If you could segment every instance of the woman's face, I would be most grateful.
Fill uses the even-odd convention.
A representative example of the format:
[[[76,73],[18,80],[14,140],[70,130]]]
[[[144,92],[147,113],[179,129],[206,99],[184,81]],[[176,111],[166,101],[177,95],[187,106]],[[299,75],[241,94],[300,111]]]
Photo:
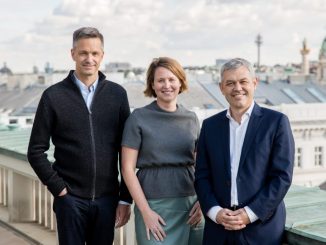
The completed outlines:
[[[181,83],[180,81],[170,70],[163,67],[157,67],[155,71],[154,78],[154,82],[152,86],[152,87],[156,94],[158,103],[162,103],[167,104],[173,103],[176,104],[177,98],[178,95],[181,87]]]

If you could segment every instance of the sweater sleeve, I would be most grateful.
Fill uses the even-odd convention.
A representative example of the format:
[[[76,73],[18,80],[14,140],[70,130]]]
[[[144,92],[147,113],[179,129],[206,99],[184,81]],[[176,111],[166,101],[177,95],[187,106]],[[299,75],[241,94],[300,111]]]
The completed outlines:
[[[50,192],[55,196],[56,196],[65,188],[65,184],[63,180],[52,167],[52,163],[48,160],[46,152],[49,149],[50,143],[51,134],[54,122],[54,114],[51,108],[46,91],[42,96],[37,109],[32,130],[27,153],[28,160],[39,178],[43,184],[47,186]]]
[[[122,136],[124,128],[125,123],[130,114],[130,109],[128,100],[126,92],[124,90],[124,92],[122,95],[122,101],[120,109],[119,120],[120,124],[119,135],[119,139],[120,145],[121,147]],[[120,146],[119,155],[119,167],[121,179],[120,186],[120,200],[123,201],[130,203],[132,203],[132,198],[128,190],[122,175],[121,172],[121,165],[122,167],[121,160],[121,148]]]

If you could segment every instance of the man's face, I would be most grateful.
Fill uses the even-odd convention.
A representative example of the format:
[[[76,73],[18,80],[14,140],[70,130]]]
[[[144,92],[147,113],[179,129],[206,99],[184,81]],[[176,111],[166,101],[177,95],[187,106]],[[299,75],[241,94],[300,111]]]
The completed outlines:
[[[80,80],[81,79],[94,76],[97,76],[100,65],[104,54],[100,38],[82,38],[77,41],[74,48],[71,51],[71,55],[76,64],[76,73]]]
[[[240,67],[232,70],[228,70],[224,72],[222,77],[222,81],[219,85],[222,93],[225,97],[228,102],[229,102],[231,110],[238,111],[242,112],[247,110],[253,102],[254,95],[254,91],[256,88],[258,82],[256,78],[253,78],[249,71],[244,65]]]

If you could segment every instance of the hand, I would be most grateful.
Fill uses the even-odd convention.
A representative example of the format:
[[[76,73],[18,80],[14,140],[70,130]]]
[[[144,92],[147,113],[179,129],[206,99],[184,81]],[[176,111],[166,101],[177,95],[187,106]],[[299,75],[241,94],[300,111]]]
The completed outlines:
[[[228,209],[221,209],[217,214],[216,219],[217,223],[222,225],[224,226],[226,230],[239,230],[245,228],[247,223],[244,222],[243,216],[242,209],[236,210],[237,211],[232,211]]]
[[[64,188],[59,194],[58,196],[63,196],[67,194],[68,193],[66,188]]]
[[[247,224],[251,223],[251,222],[247,213],[245,209],[243,208],[240,209],[236,211],[238,211],[238,217],[240,217],[240,220],[241,218],[243,224],[247,225]]]
[[[130,205],[126,204],[118,204],[118,205],[116,209],[116,215],[115,224],[115,228],[117,228],[121,227],[127,223],[130,217],[131,211]]]
[[[202,213],[200,205],[198,201],[194,204],[194,205],[189,214],[190,217],[187,222],[190,226],[196,226],[201,223],[203,213],[202,215]]]
[[[157,241],[163,241],[166,236],[166,235],[161,225],[166,225],[166,224],[162,217],[152,210],[151,209],[143,214],[142,213],[143,218],[146,228],[147,239],[150,240],[150,231],[154,237]]]

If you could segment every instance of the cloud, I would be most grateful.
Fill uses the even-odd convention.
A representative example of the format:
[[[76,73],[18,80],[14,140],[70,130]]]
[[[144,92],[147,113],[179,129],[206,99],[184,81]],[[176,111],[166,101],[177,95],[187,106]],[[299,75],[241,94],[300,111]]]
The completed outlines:
[[[57,68],[69,68],[73,65],[69,56],[73,31],[81,26],[95,26],[105,35],[105,62],[114,61],[129,61],[135,66],[147,66],[153,57],[167,55],[177,58],[185,65],[197,65],[214,64],[215,58],[228,58],[236,56],[242,56],[252,61],[256,61],[256,47],[254,41],[259,32],[263,38],[263,44],[261,48],[262,62],[267,64],[297,62],[301,60],[299,52],[303,38],[307,38],[308,45],[311,49],[310,59],[317,59],[320,46],[326,34],[326,27],[324,14],[326,10],[326,1],[322,0],[275,0],[271,1],[247,0],[156,0],[138,0],[64,0],[58,2],[52,8],[40,17],[42,9],[37,12],[37,17],[27,29],[24,23],[23,31],[9,37],[0,39],[0,50],[9,65],[14,63],[18,67],[31,67],[31,63],[41,65],[49,61]],[[11,9],[19,15],[23,11]],[[21,17],[26,20],[31,17]],[[5,10],[9,12],[10,6]],[[5,28],[2,23],[1,30]]]

